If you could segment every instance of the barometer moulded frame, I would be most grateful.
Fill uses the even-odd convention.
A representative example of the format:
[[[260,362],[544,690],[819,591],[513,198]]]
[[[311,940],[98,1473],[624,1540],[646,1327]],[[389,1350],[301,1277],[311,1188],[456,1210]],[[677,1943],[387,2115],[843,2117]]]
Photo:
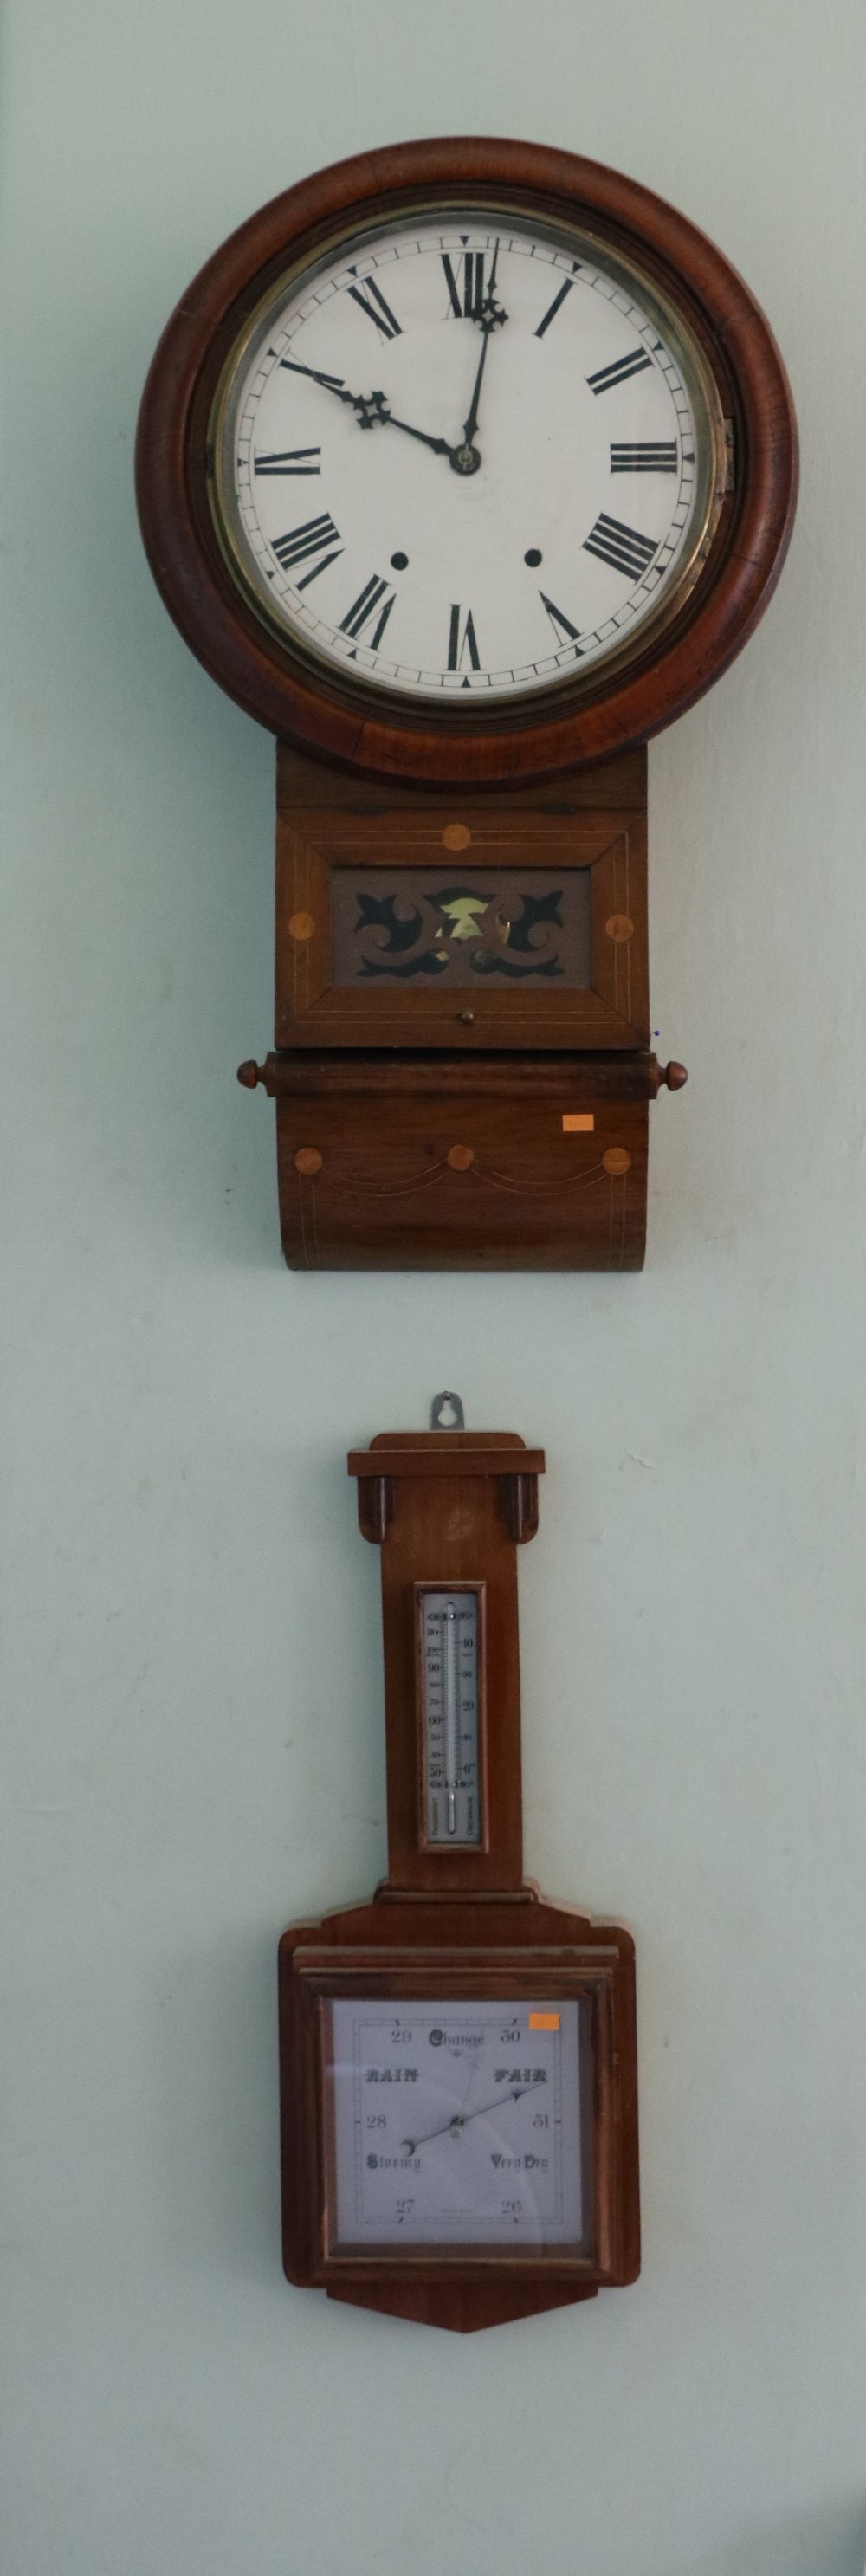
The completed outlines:
[[[633,1949],[628,1933],[548,1906],[527,1887],[518,1903],[492,1908],[483,1927],[471,1905],[425,1906],[419,1916],[406,1901],[392,1909],[383,1890],[369,1907],[286,1933],[280,1947],[283,2162],[284,2269],[295,2286],[323,2288],[333,2298],[464,2331],[585,2298],[634,2280],[639,2268]],[[510,2003],[531,1997],[574,1997],[587,2003],[589,2031],[584,2043],[584,2115],[578,2151],[593,2214],[582,2248],[494,2245],[341,2247],[334,2242],[334,2162],[330,2138],[323,2004],[328,1998],[352,1995],[399,2002],[477,1997]]]

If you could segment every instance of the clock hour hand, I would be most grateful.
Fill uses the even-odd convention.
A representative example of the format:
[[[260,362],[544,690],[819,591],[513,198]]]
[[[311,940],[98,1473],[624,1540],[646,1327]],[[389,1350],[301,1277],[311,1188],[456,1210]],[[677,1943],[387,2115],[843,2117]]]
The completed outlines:
[[[433,436],[395,417],[388,408],[384,394],[381,390],[373,391],[368,397],[352,394],[345,386],[343,379],[305,366],[299,362],[283,360],[279,364],[288,371],[301,373],[335,394],[339,400],[352,406],[358,415],[360,427],[367,429],[377,425],[390,424],[426,444],[436,453],[450,457],[453,451],[446,439]]]
[[[383,419],[395,427],[425,444],[436,453],[451,457],[453,452],[449,443],[443,438],[431,435],[399,419],[386,409],[382,415]]]
[[[360,427],[367,429],[390,419],[382,390],[374,391],[367,397],[351,393],[339,377],[284,359],[279,362],[282,368],[305,375],[331,392],[342,402],[351,406],[357,413]]]
[[[448,2135],[459,2137],[469,2122],[480,2116],[488,2116],[502,2107],[505,2102],[519,2099],[530,2087],[524,2086],[517,2088],[510,2088],[504,2095],[500,2093],[494,2100],[462,2114],[456,2114],[447,2122],[417,2140],[405,2139],[400,2143],[404,2152],[415,2153],[419,2147],[441,2136]]]

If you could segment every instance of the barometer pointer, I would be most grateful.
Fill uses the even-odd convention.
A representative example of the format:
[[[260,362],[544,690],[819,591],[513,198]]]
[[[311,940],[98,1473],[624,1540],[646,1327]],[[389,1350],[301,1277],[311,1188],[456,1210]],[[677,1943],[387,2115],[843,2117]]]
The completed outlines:
[[[414,2154],[420,2146],[429,2143],[440,2135],[451,2134],[456,2136],[476,2117],[488,2115],[502,2107],[504,2102],[521,2098],[530,2088],[526,2085],[499,2095],[492,2101],[463,2114],[457,2114],[448,2122],[417,2140],[404,2139],[401,2143],[403,2151]]]

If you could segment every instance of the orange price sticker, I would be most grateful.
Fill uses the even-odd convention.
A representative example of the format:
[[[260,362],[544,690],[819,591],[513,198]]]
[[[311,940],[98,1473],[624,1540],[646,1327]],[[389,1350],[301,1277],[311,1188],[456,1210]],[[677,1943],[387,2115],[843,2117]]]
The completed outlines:
[[[560,2013],[529,2012],[529,2030],[534,2031],[540,2030],[555,2031],[560,2029]]]

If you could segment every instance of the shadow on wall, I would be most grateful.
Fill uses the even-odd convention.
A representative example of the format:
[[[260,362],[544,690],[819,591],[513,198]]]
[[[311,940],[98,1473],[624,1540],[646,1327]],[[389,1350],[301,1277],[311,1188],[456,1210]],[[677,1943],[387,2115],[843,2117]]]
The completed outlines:
[[[280,2245],[277,2044],[276,1931],[272,1938],[216,1942],[207,1952],[166,1960],[155,1999],[160,2012],[153,2099],[152,2223],[173,2261],[193,2271],[214,2269],[283,2289]]]

